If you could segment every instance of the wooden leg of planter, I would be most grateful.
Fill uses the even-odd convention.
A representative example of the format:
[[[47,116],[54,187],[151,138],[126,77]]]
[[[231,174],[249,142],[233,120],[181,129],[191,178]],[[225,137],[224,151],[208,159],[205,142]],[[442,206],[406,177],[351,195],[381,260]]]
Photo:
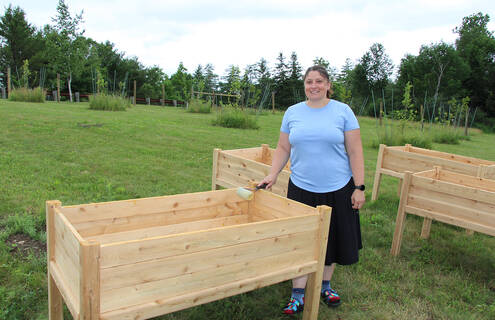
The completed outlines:
[[[99,266],[100,246],[98,242],[94,241],[86,241],[80,244],[80,263],[81,267],[80,290],[80,315],[79,319],[84,320],[100,319],[100,277]]]
[[[323,271],[325,263],[326,252],[331,214],[331,208],[327,206],[318,206],[318,210],[320,214],[319,249],[317,252],[318,256],[318,266],[316,272],[309,274],[308,281],[306,286],[305,301],[303,316],[303,320],[317,320],[318,317],[319,299],[321,289],[321,285],[323,277]]]
[[[396,221],[395,231],[394,233],[391,250],[391,255],[396,256],[400,253],[400,250],[404,228],[406,216],[405,207],[407,203],[408,191],[412,174],[411,172],[405,172],[402,187],[400,201]]]
[[[399,180],[397,192],[397,196],[400,197],[401,195],[402,186],[403,182],[403,179],[399,178]]]
[[[425,239],[429,238],[432,221],[432,219],[428,218],[424,218],[421,234],[421,238]]]
[[[54,220],[55,208],[61,207],[61,202],[57,200],[52,201],[46,201],[46,210],[47,254],[47,268],[48,272],[47,276],[48,282],[48,296],[49,318],[51,320],[63,320],[63,301],[62,296],[56,284],[51,275],[50,268],[50,263],[54,258],[55,252],[54,250],[55,246],[54,239],[55,235],[55,231]]]
[[[378,196],[379,188],[381,180],[381,170],[383,162],[383,156],[386,145],[382,144],[380,144],[376,167],[372,193],[372,201],[377,200]]]
[[[213,156],[212,175],[212,190],[217,190],[217,182],[216,184],[218,169],[218,160],[221,149],[215,148],[213,151]]]

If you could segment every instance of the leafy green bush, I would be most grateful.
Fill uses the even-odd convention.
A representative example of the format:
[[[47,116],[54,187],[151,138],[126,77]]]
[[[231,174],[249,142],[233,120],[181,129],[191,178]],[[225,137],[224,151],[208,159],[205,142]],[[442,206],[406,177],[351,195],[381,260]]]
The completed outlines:
[[[11,101],[34,102],[45,103],[46,91],[42,89],[39,87],[32,89],[30,89],[22,87],[22,88],[13,89],[9,94],[9,100]]]
[[[400,128],[393,128],[393,126],[388,126],[380,127],[377,132],[377,140],[372,140],[372,147],[378,148],[380,144],[384,144],[390,146],[397,146],[401,145],[410,144],[414,146],[422,148],[431,149],[432,147],[432,141],[431,137],[420,130],[415,128],[409,128],[405,131],[401,123]]]
[[[238,107],[227,106],[229,107],[225,107],[217,113],[217,118],[213,121],[213,125],[215,125],[229,128],[252,129],[259,129],[259,126],[255,117],[249,115]]]
[[[126,109],[131,107],[131,103],[129,99],[118,95],[111,95],[102,93],[89,97],[89,103],[90,107],[89,108],[93,110],[116,111],[125,111]]]
[[[210,104],[199,99],[194,99],[190,101],[187,111],[193,113],[211,113],[211,108]]]

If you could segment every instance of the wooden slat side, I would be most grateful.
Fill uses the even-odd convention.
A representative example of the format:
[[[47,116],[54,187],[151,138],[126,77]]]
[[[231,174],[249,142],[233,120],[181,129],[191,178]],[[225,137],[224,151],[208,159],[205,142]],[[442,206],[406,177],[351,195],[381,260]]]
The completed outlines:
[[[262,156],[262,147],[255,147],[251,148],[239,149],[227,150],[223,150],[221,156],[222,154],[235,156],[241,158],[249,159],[255,161],[261,162]]]
[[[56,210],[54,215],[55,235],[54,262],[61,271],[61,275],[64,279],[63,283],[68,285],[66,291],[71,292],[70,296],[74,297],[75,300],[73,304],[78,308],[80,299],[79,294],[79,284],[80,276],[79,271],[80,267],[79,262],[79,242],[73,232],[69,223],[60,212]]]
[[[495,216],[495,203],[490,203],[472,199],[468,197],[464,197],[463,195],[456,192],[449,192],[447,193],[437,189],[433,188],[424,188],[416,186],[411,186],[409,194],[410,196],[430,199],[445,202],[453,206],[462,207],[469,209],[480,211],[490,212],[494,212]]]
[[[219,169],[216,183],[222,187],[231,188],[243,187],[248,186],[250,182],[254,182],[261,181],[264,177],[264,176],[253,174],[243,175],[245,174],[236,173],[232,170]],[[285,197],[287,193],[288,178],[289,174],[283,171],[280,174],[276,184],[272,187],[271,191],[274,193]]]
[[[288,199],[282,196],[277,195],[273,195],[273,194],[264,190],[260,190],[255,193],[254,199],[253,199],[256,207],[261,209],[270,210],[274,210],[278,212],[284,213],[288,216],[312,215],[317,213],[316,208]]]
[[[193,209],[177,210],[166,212],[162,212],[144,215],[139,215],[124,217],[102,219],[73,224],[78,229],[79,233],[85,237],[91,237],[106,234],[149,228],[155,226],[163,226],[175,224],[191,222],[222,217],[228,217],[236,215],[241,215],[245,209],[243,202],[248,202],[236,195],[237,202],[229,202],[219,205]]]
[[[439,180],[452,183],[466,186],[486,191],[495,192],[495,180],[481,178],[458,173],[450,172],[446,170],[440,170],[440,175]]]
[[[311,262],[293,267],[282,269],[256,277],[209,288],[207,289],[165,299],[161,299],[143,304],[120,309],[108,312],[101,315],[101,320],[126,320],[145,319],[181,310],[195,306],[253,290],[294,278],[316,271],[316,262]]]
[[[426,190],[430,190],[436,192],[449,194],[474,201],[483,202],[490,204],[495,204],[495,192],[488,191],[469,186],[465,186],[454,183],[433,179],[416,176],[413,175],[412,180],[412,185]]]
[[[445,159],[472,165],[477,166],[481,164],[488,165],[494,165],[495,162],[487,160],[471,157],[460,155],[433,150],[425,149],[417,147],[411,147],[409,151],[413,153],[422,154],[431,157]]]
[[[224,170],[233,172],[238,175],[250,177],[252,179],[257,180],[264,177],[269,174],[270,166],[265,164],[247,159],[230,156],[226,156],[224,157],[220,157],[218,164],[218,167],[220,171]]]
[[[130,287],[120,288],[105,292],[102,296],[102,312],[105,312],[144,303],[199,291],[209,288],[260,276],[264,274],[314,261],[313,252],[312,248],[305,248],[288,254],[274,255],[252,260],[247,262],[235,263],[224,265],[218,265],[217,267],[199,272],[185,274],[175,277],[141,284]]]
[[[397,150],[388,150],[387,154],[384,158],[383,165],[384,169],[389,169],[398,172],[410,171],[415,172],[423,171],[431,169],[435,166],[440,166],[444,169],[467,174],[469,175],[476,176],[478,170],[477,166],[460,162],[439,158],[429,157],[425,155],[411,152],[405,152]]]
[[[161,236],[203,230],[220,227],[248,223],[247,215],[236,215],[228,217],[222,217],[210,219],[160,226],[157,226],[133,230],[114,233],[104,234],[87,237],[88,240],[96,240],[102,244],[106,244],[116,242],[121,242],[131,240],[139,240]]]
[[[235,189],[228,189],[226,190],[220,190],[174,195],[147,198],[124,200],[108,202],[77,205],[75,206],[63,206],[62,211],[72,224],[80,223],[90,221],[133,216],[192,209],[222,205],[237,198]]]
[[[45,205],[46,211],[46,227],[47,249],[47,280],[48,290],[48,316],[50,320],[63,320],[63,297],[59,288],[62,288],[63,284],[59,280],[57,285],[55,277],[58,276],[53,274],[50,266],[55,261],[55,226],[54,221],[55,209],[61,207],[61,202],[57,200],[53,200],[51,201],[46,201]]]
[[[66,305],[75,320],[79,318],[79,299],[76,299],[73,291],[67,289],[70,287],[67,281],[59,267],[55,261],[51,261],[50,265],[47,267],[50,269],[50,273],[53,279],[57,286],[60,290],[61,295],[62,295]]]
[[[108,291],[114,289],[147,283],[157,281],[190,273],[195,273],[215,268],[220,265],[248,262],[258,258],[286,253],[290,254],[303,248],[309,248],[314,245],[316,238],[316,233],[312,231],[244,243],[239,245],[214,249],[183,255],[175,256],[138,263],[101,269],[101,285],[102,291]]]
[[[486,168],[484,173],[483,178],[488,179],[495,180],[495,165],[493,165]]]
[[[408,198],[408,206],[422,209],[450,216],[454,220],[461,220],[473,222],[485,225],[492,228],[495,228],[495,211],[491,210],[490,211],[484,210],[476,210],[448,202],[453,198],[449,197],[445,197],[432,199],[427,196],[425,197],[410,194]]]
[[[80,271],[81,275],[80,280],[80,295],[81,299],[80,306],[80,320],[89,320],[98,319],[100,314],[100,271],[99,264],[100,246],[98,242],[92,241],[85,241],[80,244]]]
[[[282,236],[289,234],[314,230],[317,226],[317,215],[307,216],[281,219],[276,221],[260,222],[253,223],[236,226],[230,226],[208,230],[154,238],[138,241],[132,241],[102,245],[101,250],[101,264],[102,268],[168,257],[168,256],[179,255],[206,250],[263,239]]]
[[[453,225],[478,232],[490,235],[495,237],[495,228],[474,222],[461,219],[455,218],[449,215],[431,211],[411,206],[406,206],[407,213],[439,221],[448,224]]]

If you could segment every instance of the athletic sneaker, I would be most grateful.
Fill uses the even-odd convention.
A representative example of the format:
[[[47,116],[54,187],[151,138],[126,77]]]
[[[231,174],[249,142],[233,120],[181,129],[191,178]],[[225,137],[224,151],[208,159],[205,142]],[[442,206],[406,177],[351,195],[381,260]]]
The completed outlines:
[[[321,292],[321,296],[326,304],[331,307],[336,307],[340,305],[341,304],[341,300],[340,297],[336,291],[332,289],[328,290],[324,290]]]

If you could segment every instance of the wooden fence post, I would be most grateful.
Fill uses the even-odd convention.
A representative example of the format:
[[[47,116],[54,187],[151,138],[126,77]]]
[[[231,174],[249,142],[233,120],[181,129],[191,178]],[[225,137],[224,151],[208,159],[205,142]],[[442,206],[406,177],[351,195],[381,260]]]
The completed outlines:
[[[466,110],[465,122],[465,126],[464,135],[467,136],[468,136],[468,124],[469,110],[469,106]]]
[[[57,102],[60,102],[61,98],[60,100],[60,75],[61,74],[57,73]]]
[[[272,113],[275,113],[275,92],[272,92]]]
[[[9,66],[7,73],[7,98],[9,98],[11,91],[11,69]]]
[[[161,105],[164,106],[165,104],[165,87],[163,83],[162,84],[162,98]]]
[[[136,99],[137,101],[136,94],[136,80],[134,80],[134,88],[133,92],[134,96],[133,101],[134,106],[136,106]]]

